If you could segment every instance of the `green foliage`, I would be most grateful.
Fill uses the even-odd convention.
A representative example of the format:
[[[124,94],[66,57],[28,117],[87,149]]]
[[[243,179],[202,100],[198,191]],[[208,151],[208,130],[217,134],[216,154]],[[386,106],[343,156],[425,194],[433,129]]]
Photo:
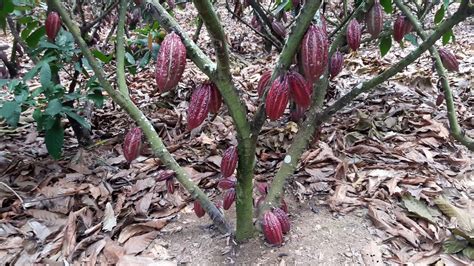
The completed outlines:
[[[380,3],[384,9],[385,13],[390,14],[394,11],[393,10],[392,0],[380,0]]]
[[[384,37],[380,40],[379,47],[381,54],[382,57],[386,55],[389,51],[391,49],[392,43],[392,38],[391,36],[388,36]]]

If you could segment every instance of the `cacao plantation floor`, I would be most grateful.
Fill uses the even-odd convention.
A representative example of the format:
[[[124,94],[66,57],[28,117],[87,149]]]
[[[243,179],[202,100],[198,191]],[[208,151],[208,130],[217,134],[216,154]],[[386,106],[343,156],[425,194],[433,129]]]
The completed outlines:
[[[95,108],[91,117],[94,145],[86,149],[79,148],[71,130],[67,128],[63,157],[55,162],[47,154],[43,133],[37,133],[31,109],[24,112],[15,130],[0,121],[0,246],[0,265],[61,264],[66,260],[75,264],[164,265],[182,263],[194,265],[247,264],[303,264],[336,265],[359,264],[425,264],[467,265],[473,263],[451,242],[445,242],[451,235],[449,228],[459,227],[459,221],[474,219],[474,155],[450,137],[445,104],[435,105],[439,92],[430,57],[426,54],[371,94],[364,94],[323,125],[318,138],[304,154],[296,172],[287,182],[286,191],[292,229],[280,248],[266,246],[261,235],[237,247],[228,237],[217,234],[207,216],[200,219],[194,216],[188,194],[178,185],[174,194],[167,194],[165,182],[156,182],[156,176],[165,169],[151,154],[146,143],[141,156],[129,166],[123,157],[121,145],[125,133],[134,123],[107,99],[103,108]],[[222,193],[217,187],[221,154],[230,145],[235,144],[235,132],[226,108],[222,108],[214,119],[209,117],[202,126],[190,133],[186,131],[186,112],[192,88],[207,78],[188,60],[183,80],[174,92],[156,95],[152,64],[135,75],[126,75],[132,98],[151,120],[174,157],[215,202],[222,200]],[[219,12],[225,24],[232,52],[232,74],[250,114],[254,112],[258,103],[256,85],[264,70],[273,68],[277,52],[264,53],[262,40],[230,16],[223,4],[218,4]],[[460,61],[460,73],[449,73],[459,122],[468,136],[474,136],[474,26],[472,17],[454,29],[457,42],[448,44]],[[375,75],[412,50],[414,46],[407,42],[403,50],[396,43],[387,55],[381,58],[376,44],[364,44],[358,53],[345,54],[345,68],[331,83],[326,104],[330,104],[360,82]],[[299,127],[286,118],[264,124],[257,150],[256,182],[270,182]],[[176,17],[191,36],[195,27],[196,10],[190,4],[186,10],[176,10]],[[213,55],[210,39],[204,29],[198,43],[207,54]],[[34,65],[23,56],[19,73],[24,74]],[[329,1],[328,16],[333,16],[339,1]],[[12,38],[0,32],[0,45],[11,43]],[[456,210],[456,217],[447,217],[440,209]],[[0,92],[2,99],[12,98],[3,87]],[[236,212],[229,210],[224,213],[232,222]],[[100,48],[105,52],[114,50],[110,44]],[[106,66],[105,70],[113,74],[113,66]],[[31,87],[39,86],[39,81],[32,81]],[[250,22],[251,15],[247,13],[243,18]],[[103,41],[108,30],[101,32]],[[62,80],[69,80],[64,72]],[[436,198],[444,194],[444,201]]]

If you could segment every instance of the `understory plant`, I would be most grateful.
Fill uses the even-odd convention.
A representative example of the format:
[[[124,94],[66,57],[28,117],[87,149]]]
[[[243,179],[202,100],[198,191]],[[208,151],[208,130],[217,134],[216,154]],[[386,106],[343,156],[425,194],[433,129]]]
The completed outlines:
[[[237,19],[256,32],[279,52],[273,70],[263,73],[257,86],[259,97],[255,112],[249,112],[240,97],[241,92],[231,72],[231,55],[225,31],[217,10],[220,4],[207,0],[191,1],[199,15],[198,22],[204,26],[211,39],[215,60],[203,51],[172,15],[174,1],[142,0],[131,2],[123,0],[114,3],[119,8],[117,24],[115,62],[96,49],[92,50],[89,34],[75,20],[63,1],[47,0],[47,11],[45,28],[47,35],[28,53],[38,57],[38,64],[23,79],[10,81],[9,86],[16,98],[1,105],[0,113],[7,121],[15,122],[22,109],[31,104],[37,107],[38,127],[57,140],[64,130],[60,120],[65,114],[87,129],[89,124],[74,110],[74,106],[64,104],[65,100],[78,100],[64,90],[54,74],[76,54],[83,59],[75,62],[73,69],[90,77],[90,98],[96,100],[102,96],[102,90],[136,122],[137,128],[132,129],[125,138],[124,155],[130,163],[138,154],[143,134],[156,157],[171,171],[173,175],[194,199],[194,210],[199,217],[207,214],[222,233],[233,233],[239,242],[253,237],[255,232],[254,218],[258,219],[257,228],[261,229],[270,244],[283,244],[283,236],[290,228],[283,192],[285,182],[294,172],[303,153],[308,147],[321,125],[363,93],[371,93],[428,51],[432,56],[446,102],[451,135],[460,143],[474,151],[474,140],[465,135],[458,123],[452,94],[446,75],[459,71],[459,62],[454,54],[442,46],[455,39],[452,28],[474,14],[474,6],[469,0],[447,1],[437,4],[432,1],[397,1],[359,0],[352,6],[345,1],[340,10],[334,11],[340,16],[332,21],[325,13],[322,1],[269,1],[267,8],[257,0],[235,1],[233,10],[229,2],[225,3]],[[203,123],[208,115],[225,107],[232,118],[238,144],[224,151],[221,168],[222,178],[218,186],[225,190],[222,209],[229,209],[235,203],[237,216],[235,231],[230,225],[221,211],[192,180],[167,149],[147,116],[135,104],[130,97],[125,77],[127,72],[133,72],[125,29],[127,13],[131,8],[147,18],[149,31],[146,42],[134,44],[149,49],[140,54],[145,66],[153,57],[155,65],[156,92],[161,93],[176,89],[189,60],[207,76],[208,80],[193,89],[187,117],[187,129],[193,130]],[[344,56],[348,53],[356,53],[361,44],[377,43],[382,57],[395,45],[405,46],[409,41],[416,47],[404,57],[385,68],[371,79],[363,80],[329,106],[323,106],[328,86],[344,67]],[[292,119],[298,122],[298,131],[269,185],[254,182],[257,140],[263,125],[269,120],[284,124],[288,120],[287,107]],[[30,94],[25,83],[39,73],[42,91]],[[115,66],[117,78],[113,81],[104,71],[104,65]],[[47,149],[57,158],[60,144],[52,142]],[[151,41],[161,33],[159,48]],[[254,199],[253,190],[256,185],[261,197]],[[245,21],[243,14],[252,13],[252,21]],[[435,11],[434,21],[427,20],[427,15]],[[37,104],[39,94],[44,94],[43,104]],[[455,13],[447,12],[451,5],[457,5]],[[170,176],[163,176],[161,180],[169,180]],[[24,88],[20,93],[18,83]]]

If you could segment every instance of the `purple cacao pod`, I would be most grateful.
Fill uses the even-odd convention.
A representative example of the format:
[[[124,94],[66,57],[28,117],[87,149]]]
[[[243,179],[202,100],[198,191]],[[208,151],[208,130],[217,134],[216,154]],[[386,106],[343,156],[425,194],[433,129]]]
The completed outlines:
[[[267,115],[270,120],[277,120],[282,116],[287,105],[289,100],[289,84],[286,75],[282,75],[284,76],[279,77],[273,81],[272,85],[268,92],[266,99],[265,109]]]
[[[142,138],[142,131],[139,127],[135,127],[130,130],[126,135],[124,140],[123,149],[123,153],[125,158],[129,163],[135,159],[139,156],[141,150]]]
[[[169,90],[173,88],[177,85],[181,78],[185,68],[186,64],[186,49],[180,38],[176,33],[172,32],[166,36],[161,44],[157,59],[155,71],[155,77],[158,89],[161,93]]]
[[[320,26],[310,25],[302,40],[300,53],[302,66],[305,78],[311,84],[321,76],[325,69],[327,65],[328,57],[328,40],[326,34]]]
[[[353,51],[355,51],[359,48],[361,40],[361,30],[359,22],[355,19],[352,19],[347,26],[346,39],[349,46]]]
[[[224,178],[227,177],[231,176],[234,172],[237,166],[238,160],[238,153],[237,148],[236,146],[232,146],[230,147],[224,151],[222,158],[220,167],[221,169],[221,173]]]
[[[54,11],[50,11],[48,15],[45,24],[46,35],[47,35],[49,41],[54,41],[61,27],[61,21],[60,17],[58,13]]]

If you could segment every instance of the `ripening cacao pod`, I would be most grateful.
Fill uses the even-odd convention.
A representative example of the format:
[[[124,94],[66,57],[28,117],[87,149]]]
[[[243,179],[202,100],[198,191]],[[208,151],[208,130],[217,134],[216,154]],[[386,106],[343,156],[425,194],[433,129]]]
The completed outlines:
[[[403,15],[399,14],[394,23],[393,36],[394,34],[394,40],[398,42],[401,42],[404,36],[409,33],[412,29],[412,25],[410,21]]]
[[[359,48],[361,40],[361,28],[359,23],[356,19],[352,19],[348,25],[347,28],[346,35],[346,39],[349,46],[353,51],[355,51]]]
[[[278,219],[271,211],[268,211],[263,214],[262,228],[264,235],[268,243],[272,245],[281,245],[283,242],[283,237],[281,225]]]
[[[328,40],[326,34],[320,26],[310,25],[302,40],[300,54],[301,58],[301,62],[303,69],[304,75],[307,81],[311,84],[320,77],[320,76],[324,71],[327,65],[328,57]]]
[[[126,135],[124,140],[123,149],[123,153],[125,158],[129,163],[138,157],[140,153],[142,141],[142,131],[139,127],[135,127],[130,130]]]
[[[48,15],[45,24],[46,35],[50,41],[54,41],[61,27],[61,21],[60,17],[58,13],[54,11],[50,11]]]
[[[226,177],[230,177],[234,172],[236,168],[238,161],[238,153],[237,148],[236,146],[232,146],[227,149],[223,153],[220,167],[222,176],[225,178]]]
[[[300,73],[294,71],[290,71],[287,75],[288,83],[290,87],[291,95],[293,99],[296,103],[297,104],[303,107],[307,107],[310,105],[311,101],[311,97],[312,91],[311,87],[301,74],[298,74]]]
[[[438,49],[438,52],[442,61],[443,66],[449,71],[458,72],[459,72],[459,63],[455,55],[448,50],[443,48],[439,48],[441,49]]]
[[[257,90],[259,97],[262,97],[264,95],[265,89],[268,85],[270,81],[272,73],[271,71],[265,71],[261,76],[257,86]]]
[[[209,112],[212,113],[217,113],[220,108],[222,104],[222,97],[219,91],[217,86],[213,83],[211,83],[209,84],[210,88],[210,97]]]
[[[289,97],[289,85],[288,80],[286,75],[277,78],[273,81],[272,85],[267,94],[265,107],[268,118],[272,120],[276,120],[280,118],[283,114],[286,107],[288,103]]]
[[[280,223],[283,235],[290,231],[290,222],[288,216],[286,212],[280,208],[274,208],[272,211],[273,213],[277,218]]]
[[[286,29],[282,22],[274,20],[271,24],[272,28],[279,37],[284,38],[285,38],[286,34]]]
[[[157,182],[165,181],[174,177],[174,172],[169,170],[165,170],[160,173],[156,179]]]
[[[173,194],[175,190],[175,185],[174,187],[175,183],[174,178],[168,178],[166,181],[167,192],[171,194]]]
[[[370,9],[366,15],[365,19],[366,21],[367,31],[371,34],[372,38],[377,38],[382,30],[383,28],[383,12],[382,7],[379,1],[375,0],[374,4],[371,9]]]
[[[231,188],[231,189],[226,190],[224,194],[223,206],[224,210],[228,210],[232,205],[236,199],[236,193],[235,188]]]
[[[155,73],[155,77],[158,89],[161,93],[169,90],[173,88],[177,85],[181,78],[185,68],[186,64],[186,49],[180,38],[176,33],[172,32],[166,36],[161,44],[157,58]]]
[[[261,28],[261,24],[257,16],[257,15],[254,14],[252,18],[250,23],[252,27],[258,30],[259,32]]]
[[[193,208],[195,213],[198,218],[200,218],[204,216],[205,215],[205,211],[202,207],[199,201],[196,199],[194,202],[194,208]]]
[[[338,51],[336,51],[332,56],[330,60],[329,69],[329,73],[330,71],[331,78],[333,78],[339,74],[342,71],[344,63],[344,57],[342,53]]]
[[[188,124],[187,126],[189,130],[191,130],[197,127],[204,121],[207,116],[209,112],[210,105],[211,99],[211,86],[208,84],[202,84],[197,86],[192,95],[191,98],[188,109],[188,118],[187,116]]]
[[[231,177],[224,178],[219,181],[217,186],[222,189],[225,190],[233,188],[235,188],[236,182],[236,181],[235,177],[231,176]]]
[[[443,102],[445,98],[445,97],[443,93],[439,93],[437,97],[435,102],[436,106],[440,106]]]

